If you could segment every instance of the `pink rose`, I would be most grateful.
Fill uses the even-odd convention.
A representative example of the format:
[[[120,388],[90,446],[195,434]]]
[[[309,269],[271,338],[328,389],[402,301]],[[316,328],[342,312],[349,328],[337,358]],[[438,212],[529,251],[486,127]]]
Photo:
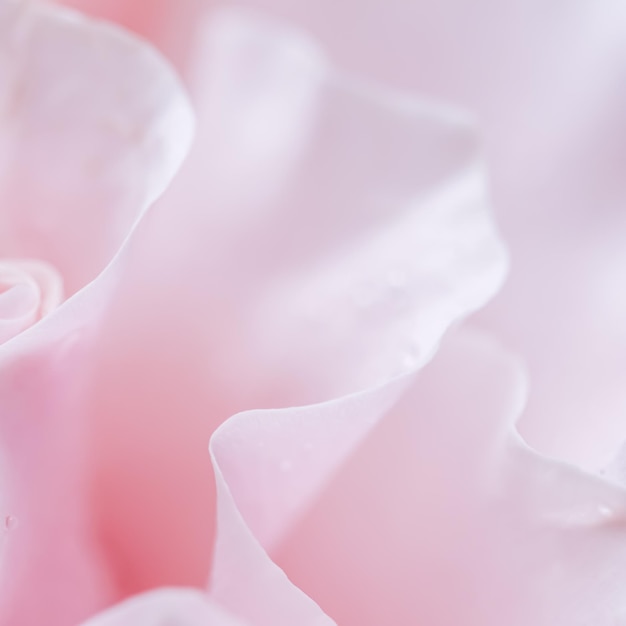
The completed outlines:
[[[163,58],[129,34],[50,5],[0,0],[2,101],[3,291],[0,295],[0,449],[4,527],[0,623],[11,626],[316,625],[610,626],[626,620],[623,468],[619,459],[624,332],[611,299],[624,265],[613,206],[620,186],[614,178],[620,111],[612,107],[623,34],[611,8],[511,4],[467,12],[458,3],[379,2],[359,11],[350,4],[262,2],[314,31],[344,67],[429,94],[428,100],[338,71],[308,36],[258,13],[209,11],[202,2],[96,2],[81,7],[135,29],[169,56],[187,83],[198,128],[181,85]],[[503,231],[513,253],[513,271],[502,292],[469,326],[458,322],[485,304],[502,285],[508,264],[490,212],[487,171]],[[476,113],[486,140],[486,161],[477,148],[476,130],[463,112],[440,102],[442,96]],[[527,363],[533,395],[528,396],[525,370],[497,342],[507,342]],[[170,183],[194,135],[193,147],[178,176]],[[558,73],[575,59],[578,72]],[[495,30],[486,15],[501,19]]]

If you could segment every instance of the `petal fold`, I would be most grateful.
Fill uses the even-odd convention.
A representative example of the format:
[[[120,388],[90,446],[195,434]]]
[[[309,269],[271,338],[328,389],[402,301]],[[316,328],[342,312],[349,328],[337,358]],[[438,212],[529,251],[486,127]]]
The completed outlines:
[[[134,235],[118,298],[99,337],[97,376],[89,408],[97,444],[93,457],[98,524],[123,591],[129,595],[155,586],[203,584],[210,559],[216,507],[205,445],[213,431],[230,416],[247,409],[299,406],[374,387],[427,362],[447,328],[480,306],[498,289],[506,271],[506,255],[491,218],[485,174],[472,124],[456,109],[366,84],[332,67],[314,43],[294,29],[245,11],[223,12],[208,29],[194,85],[198,106],[198,137],[183,171]],[[268,541],[281,532],[277,514],[254,528]],[[302,503],[275,503],[287,523],[311,497],[303,488]],[[352,445],[349,439],[338,445],[337,459]]]
[[[9,329],[0,348],[0,455],[2,471],[2,511],[7,527],[1,565],[0,623],[23,626],[66,626],[77,623],[116,598],[116,590],[94,533],[89,478],[90,439],[85,402],[93,382],[94,340],[128,258],[124,244],[138,219],[168,183],[189,145],[193,124],[186,98],[168,65],[144,44],[117,30],[46,3],[6,0],[0,3],[0,268],[10,288],[3,293],[0,312],[3,322],[18,311],[20,324]],[[69,299],[62,303],[61,282]]]
[[[115,27],[87,20],[78,14],[45,3],[4,0],[0,5],[0,172],[0,253],[5,256],[35,258],[51,263],[63,277],[69,295],[95,277],[111,259],[144,209],[151,204],[167,185],[189,147],[192,129],[190,108],[171,69],[150,48]]]

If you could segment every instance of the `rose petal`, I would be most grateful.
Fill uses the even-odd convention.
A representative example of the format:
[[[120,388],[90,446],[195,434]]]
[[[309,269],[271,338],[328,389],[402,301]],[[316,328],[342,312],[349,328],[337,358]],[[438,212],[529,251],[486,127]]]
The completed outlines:
[[[0,344],[15,336],[55,309],[61,302],[63,298],[63,288],[62,279],[53,267],[40,261],[7,259],[0,261]]]
[[[396,2],[362,3],[288,2],[269,0],[263,4],[308,23],[329,42],[335,55],[352,67],[457,100],[477,110],[486,128],[498,204],[506,210],[505,228],[519,259],[508,294],[485,320],[504,333],[529,356],[535,391],[522,427],[526,436],[539,448],[590,467],[601,466],[623,439],[623,332],[616,322],[621,305],[615,296],[624,274],[620,259],[623,224],[615,215],[622,189],[620,141],[623,111],[616,93],[622,81],[623,6],[618,2],[569,4],[537,2],[482,3],[471,7],[454,2]]]
[[[1,60],[0,79],[7,88],[21,84],[25,92],[5,90],[3,96],[20,98],[8,112],[1,144],[6,158],[0,181],[3,228],[2,253],[32,254],[51,259],[73,291],[107,264],[136,218],[161,191],[181,159],[193,127],[187,104],[169,69],[152,52],[116,30],[94,24],[65,11],[37,3],[0,2]],[[0,455],[2,470],[2,515],[7,529],[1,567],[0,622],[6,624],[63,626],[76,623],[114,599],[114,587],[100,555],[90,514],[87,431],[85,400],[93,364],[93,338],[127,256],[122,253],[96,280],[51,312],[60,297],[56,271],[39,261],[0,260],[12,277],[40,292],[34,317],[47,316],[0,347]],[[145,136],[139,140],[123,137],[101,124],[112,109],[121,121],[137,123]],[[88,169],[99,159],[100,173]]]
[[[324,399],[379,383],[426,360],[448,326],[483,303],[498,287],[505,271],[504,252],[491,223],[473,135],[464,118],[446,108],[379,91],[333,72],[310,42],[288,28],[234,12],[219,19],[207,46],[213,64],[206,71],[205,108],[199,111],[199,139],[181,176],[136,233],[116,306],[100,335],[99,364],[92,399],[97,516],[105,545],[123,589],[130,594],[158,585],[198,585],[204,582],[211,554],[214,502],[205,445],[214,429],[231,414],[248,408],[286,406]],[[371,283],[381,292],[381,301],[368,308],[358,305],[358,291]],[[406,272],[406,285],[398,285],[397,267]],[[310,301],[323,308],[311,321]]]
[[[111,259],[143,210],[162,192],[176,170],[190,143],[189,106],[180,93],[178,81],[151,50],[113,27],[88,22],[78,15],[44,4],[6,0],[0,6],[0,104],[2,133],[0,143],[0,250],[4,256],[41,259],[51,263],[63,277],[69,295],[97,275]]]
[[[211,222],[217,221],[222,239],[212,244],[217,260],[229,268],[227,278],[241,294],[238,335],[261,354],[267,371],[275,359],[289,365],[280,378],[293,374],[294,363],[302,368],[302,353],[315,371],[299,374],[307,380],[327,374],[335,380],[324,381],[329,396],[378,382],[408,360],[425,361],[450,323],[479,307],[499,288],[506,269],[506,258],[490,217],[484,172],[471,123],[460,113],[445,106],[374,87],[331,70],[311,43],[292,30],[245,12],[223,12],[216,21],[208,49],[215,66],[207,71],[205,120],[202,159],[216,178],[200,196],[209,210],[221,209],[218,217],[196,208],[204,245]],[[354,381],[343,381],[341,389],[336,389],[335,371],[316,366],[332,359],[336,369],[353,372]],[[240,384],[242,362],[235,362],[233,374]],[[248,181],[243,191],[235,182]],[[251,292],[259,302],[250,304]]]
[[[377,390],[357,394],[324,404],[279,410],[251,411],[231,417],[213,435],[210,446],[216,477],[218,496],[218,529],[210,589],[212,597],[238,615],[259,626],[299,624],[306,625],[333,624],[317,606],[290,582],[284,574],[265,554],[313,501],[324,485],[377,421],[401,396],[410,379],[402,377]]]
[[[624,105],[625,11],[622,1],[563,3],[540,0],[480,1],[477,5],[451,0],[434,2],[397,0],[348,1],[246,0],[245,4],[294,21],[320,39],[339,63],[360,73],[425,94],[448,99],[474,112],[483,129],[499,220],[516,262],[505,292],[483,319],[513,347],[526,355],[535,389],[520,427],[531,444],[545,452],[596,471],[607,463],[626,436],[625,421],[626,393],[624,384],[626,338],[622,325],[615,324],[622,306],[614,296],[626,279],[626,266],[621,259],[626,226],[623,219]],[[172,1],[160,7],[174,24],[180,3]],[[203,31],[187,29],[188,45],[192,47]],[[128,0],[124,6],[140,6],[141,1]],[[154,36],[157,41],[165,38],[164,30]]]
[[[178,0],[174,3],[170,0],[55,0],[60,4],[67,5],[93,16],[114,22],[146,38],[174,62],[179,71],[184,71],[189,61],[189,49],[198,16],[207,10],[211,3],[206,0]]]
[[[439,462],[455,476],[462,465],[464,480],[471,482],[475,476],[484,478],[484,468],[471,467],[471,461],[481,458],[484,465],[496,454],[495,443],[501,443],[519,406],[521,389],[513,371],[499,362],[492,366],[493,348],[471,338],[453,342],[452,355],[437,358],[414,384],[412,376],[401,378],[382,387],[318,406],[243,414],[228,421],[214,434],[212,445],[221,497],[219,507],[226,505],[227,513],[219,512],[219,530],[215,561],[213,595],[222,603],[252,621],[264,624],[273,623],[263,610],[276,597],[285,603],[288,582],[279,587],[259,566],[261,549],[258,543],[255,555],[251,547],[255,540],[276,553],[275,536],[267,540],[267,511],[278,509],[274,523],[283,528],[294,521],[294,512],[303,513],[301,488],[309,498],[309,504],[366,433],[387,414],[397,414],[396,404],[413,406],[402,397],[415,395],[406,388],[426,388],[424,404],[441,413],[425,418],[422,431],[398,437],[397,420],[392,419],[396,427],[391,437],[378,428],[375,436],[368,438],[367,450],[374,446],[390,458],[378,458],[343,492],[345,471],[339,471],[338,488],[348,507],[322,496],[322,504],[315,504],[313,526],[321,520],[325,529],[318,535],[309,528],[309,516],[305,518],[305,530],[278,546],[278,554],[289,577],[307,593],[311,593],[340,624],[383,623],[393,618],[394,623],[431,622],[438,616],[424,605],[423,612],[396,605],[405,583],[392,572],[410,567],[419,568],[427,554],[416,554],[416,545],[437,539],[419,532],[419,525],[398,512],[398,503],[410,501],[411,484],[419,480],[418,469],[436,471]],[[400,473],[410,485],[399,484],[398,464],[413,453],[411,446],[416,437],[421,437],[420,445],[429,451],[418,467]],[[472,420],[460,421],[448,413],[457,401],[464,407],[471,400],[479,402],[484,412]],[[445,376],[448,401],[436,405],[428,395],[429,381]],[[446,476],[433,473],[424,478],[426,493],[438,492],[455,484]],[[380,519],[395,520],[394,532],[372,537],[363,534]],[[497,393],[482,397],[476,383],[480,376],[489,375]],[[234,508],[248,527],[248,536],[238,528]],[[449,505],[462,507],[466,499],[457,487],[453,495],[460,501]],[[450,585],[435,585],[431,593],[449,589]],[[366,453],[358,452],[348,469]],[[291,514],[287,524],[280,519],[283,513]],[[335,494],[336,475],[328,489]],[[382,560],[367,562],[374,552]],[[445,510],[433,521],[442,524]],[[443,443],[451,448],[443,454],[440,448]],[[470,377],[465,370],[469,364],[474,370]],[[365,514],[371,525],[359,519]],[[413,592],[407,601],[417,602]],[[364,512],[362,505],[376,508]],[[331,529],[324,523],[331,516]],[[328,587],[323,587],[322,579],[329,581]],[[292,617],[283,623],[296,623]],[[320,546],[327,535],[329,542]]]
[[[623,3],[617,1],[564,3],[539,0],[482,1],[472,4],[451,0],[433,2],[397,0],[362,2],[251,0],[246,3],[294,21],[322,40],[337,61],[358,72],[462,105],[475,114],[483,131],[498,219],[514,260],[511,277],[500,297],[481,319],[526,359],[533,382],[533,393],[520,427],[528,441],[545,453],[596,471],[608,462],[626,436],[626,400],[625,371],[626,335],[623,322],[615,323],[623,309],[619,295],[626,280],[626,264],[623,253],[626,224],[622,213],[626,195],[623,172],[626,125],[624,94],[626,23]]]
[[[314,602],[290,582],[283,572],[268,558],[261,545],[257,542],[244,521],[231,494],[225,478],[221,473],[217,460],[215,465],[218,499],[218,536],[214,557],[213,572],[210,590],[212,598],[235,614],[258,626],[288,626],[295,623],[304,626],[333,626],[334,622],[326,616]]]
[[[536,626],[596,624],[602,626],[618,623],[626,607],[620,583],[625,573],[626,492],[578,471],[538,456],[512,438],[512,422],[519,414],[524,394],[523,379],[514,363],[490,342],[462,333],[447,341],[439,354],[335,478],[289,537],[273,551],[277,564],[338,623],[348,626],[390,623],[399,625]],[[254,484],[255,474],[247,477]]]

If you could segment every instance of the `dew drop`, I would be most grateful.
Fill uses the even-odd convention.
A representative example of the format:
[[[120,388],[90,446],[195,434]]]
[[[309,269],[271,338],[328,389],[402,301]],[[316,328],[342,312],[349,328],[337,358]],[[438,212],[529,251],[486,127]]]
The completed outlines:
[[[16,516],[12,515],[6,515],[4,521],[4,527],[6,531],[11,531],[17,528],[18,524],[18,519]]]

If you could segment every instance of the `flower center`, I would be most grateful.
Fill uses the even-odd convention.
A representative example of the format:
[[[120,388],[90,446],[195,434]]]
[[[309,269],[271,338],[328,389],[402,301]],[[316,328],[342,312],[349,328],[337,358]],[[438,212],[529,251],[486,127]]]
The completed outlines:
[[[35,260],[8,259],[0,261],[0,343],[7,341],[39,320],[59,305],[63,298],[62,280],[58,272],[46,262]]]

